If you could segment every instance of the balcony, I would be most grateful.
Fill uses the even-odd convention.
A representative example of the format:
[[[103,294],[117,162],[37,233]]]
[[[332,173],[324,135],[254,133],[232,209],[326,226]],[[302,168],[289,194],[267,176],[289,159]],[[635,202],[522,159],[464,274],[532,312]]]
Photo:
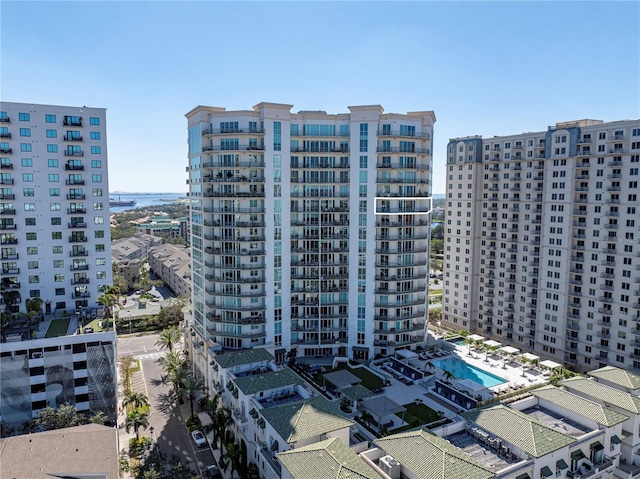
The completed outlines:
[[[218,152],[227,151],[231,152],[236,151],[264,151],[265,148],[264,145],[256,145],[252,144],[248,145],[245,144],[241,145],[225,145],[224,147],[220,145],[208,146],[203,146],[202,151],[204,153]]]
[[[68,171],[84,171],[84,165],[74,165],[66,164],[65,166],[65,170]]]
[[[66,197],[67,200],[84,200],[86,199],[86,195],[84,194],[70,194],[66,195]]]
[[[14,215],[16,214],[16,210],[13,208],[6,208],[2,210],[0,210],[0,215]]]
[[[63,138],[64,141],[76,142],[80,142],[83,141],[83,140],[82,136],[74,135],[65,135]]]
[[[2,270],[2,274],[5,275],[16,275],[20,273],[20,268],[16,268],[18,267],[14,268],[3,268]]]
[[[0,200],[15,200],[15,194],[0,194]]]
[[[66,185],[70,186],[74,186],[79,185],[77,186],[85,185],[85,181],[82,179],[77,179],[73,180],[66,180]]]
[[[310,153],[328,153],[332,152],[337,153],[348,153],[350,148],[346,145],[339,145],[341,146],[336,146],[332,148],[321,148],[319,149],[315,148],[295,147],[290,148],[291,153],[297,153],[301,152]]]
[[[71,271],[85,271],[89,269],[89,265],[87,264],[78,264],[74,265],[71,265],[70,268]]]
[[[90,282],[89,278],[83,277],[78,277],[71,280],[71,282],[72,285],[85,285],[90,283]]]
[[[69,238],[69,242],[73,243],[80,242],[87,242],[87,237],[81,236],[70,236]]]
[[[81,222],[76,222],[72,223],[68,223],[68,228],[87,228],[87,223]]]
[[[77,251],[79,250],[75,251],[73,251],[69,252],[69,256],[72,257],[83,257],[88,256],[88,251],[86,250]]]
[[[14,185],[14,180],[11,178],[0,178],[0,185]]]
[[[65,150],[64,152],[64,156],[78,157],[82,157],[84,156],[84,152],[81,150]]]
[[[376,152],[381,153],[396,153],[419,154],[430,154],[430,149],[426,148],[411,148],[389,147],[382,147],[378,146],[376,149]]]
[[[72,298],[75,299],[89,298],[90,296],[90,292],[86,291],[88,292],[76,292],[72,294]]]
[[[0,147],[0,153],[11,154],[12,154],[12,148]]]
[[[82,126],[82,117],[65,116],[63,121],[63,125],[66,126]]]
[[[12,223],[6,223],[2,222],[4,223],[0,223],[0,230],[15,230],[17,229],[17,225]]]
[[[403,131],[397,130],[378,130],[377,133],[378,136],[391,137],[400,137],[417,138],[430,139],[431,137],[430,133],[428,132]]]

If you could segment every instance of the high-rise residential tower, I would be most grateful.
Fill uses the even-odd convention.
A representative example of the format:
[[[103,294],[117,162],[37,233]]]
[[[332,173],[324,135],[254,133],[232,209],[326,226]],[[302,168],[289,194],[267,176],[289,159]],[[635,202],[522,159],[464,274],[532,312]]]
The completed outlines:
[[[105,109],[4,102],[0,104],[0,164],[1,184],[0,197],[2,272],[2,296],[5,307],[15,310],[29,298],[40,297],[46,313],[63,310],[74,311],[96,305],[101,289],[112,280],[110,246]]]
[[[640,121],[615,121],[581,120],[559,123],[543,131],[484,139],[478,136],[452,139],[448,144],[443,307],[443,325],[477,333],[583,370],[609,365],[640,370],[640,287]]]
[[[377,354],[389,354],[398,348],[413,348],[424,340],[428,282],[428,259],[431,201],[433,111],[386,115],[380,105],[349,107],[350,113],[333,115],[320,111],[291,112],[292,105],[261,103],[247,111],[227,111],[223,108],[198,106],[187,114],[189,133],[189,181],[192,204],[193,318],[194,360],[202,372],[208,367],[207,351],[218,348],[240,349],[271,344],[278,358],[294,348],[298,356],[339,356],[371,359]]]

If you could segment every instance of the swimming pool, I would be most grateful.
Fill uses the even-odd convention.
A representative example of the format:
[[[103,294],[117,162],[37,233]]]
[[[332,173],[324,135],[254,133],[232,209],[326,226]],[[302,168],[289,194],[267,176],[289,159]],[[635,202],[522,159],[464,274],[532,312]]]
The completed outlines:
[[[508,382],[499,377],[474,366],[469,364],[458,358],[452,357],[450,358],[434,360],[431,362],[440,369],[449,371],[457,378],[470,379],[488,388]]]

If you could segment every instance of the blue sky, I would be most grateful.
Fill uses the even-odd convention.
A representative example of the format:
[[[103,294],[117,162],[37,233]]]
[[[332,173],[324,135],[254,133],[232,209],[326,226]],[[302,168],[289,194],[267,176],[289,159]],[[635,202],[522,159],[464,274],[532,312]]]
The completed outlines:
[[[298,3],[262,2],[2,2],[0,75],[2,99],[17,102],[107,107],[110,190],[186,192],[186,112],[200,104],[247,110],[262,101],[294,104],[293,111],[322,109],[330,113],[346,113],[348,105],[381,104],[387,112],[434,110],[437,118],[434,139],[434,193],[445,193],[445,151],[448,138],[479,134],[485,137],[543,130],[554,122],[591,117],[607,121],[640,118],[640,4],[636,2],[314,2]]]

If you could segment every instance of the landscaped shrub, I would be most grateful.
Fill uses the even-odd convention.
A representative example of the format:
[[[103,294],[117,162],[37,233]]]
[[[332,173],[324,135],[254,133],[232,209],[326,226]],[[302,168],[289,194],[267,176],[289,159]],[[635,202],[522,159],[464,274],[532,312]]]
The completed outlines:
[[[139,441],[134,437],[131,438],[129,442],[129,453],[130,457],[140,457],[144,455],[151,447],[151,438],[144,436],[139,439]]]
[[[194,415],[188,417],[185,423],[188,431],[191,432],[195,430],[199,430],[202,428],[202,424],[200,419],[198,415],[194,413]]]

